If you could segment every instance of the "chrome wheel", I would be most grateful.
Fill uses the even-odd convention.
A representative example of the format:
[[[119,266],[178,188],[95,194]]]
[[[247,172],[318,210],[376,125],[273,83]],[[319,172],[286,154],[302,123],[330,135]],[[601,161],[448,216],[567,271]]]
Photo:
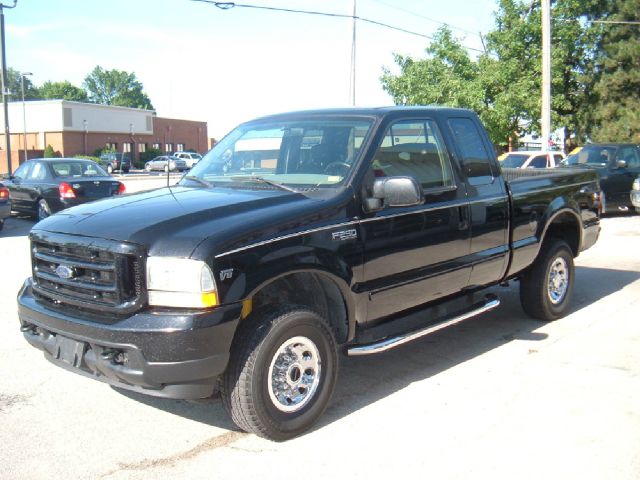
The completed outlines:
[[[558,256],[551,265],[549,271],[547,291],[550,301],[555,305],[559,304],[565,297],[569,284],[569,271],[568,266],[564,258]]]
[[[314,395],[320,382],[321,368],[321,359],[318,349],[313,341],[306,337],[298,336],[287,340],[278,348],[271,361],[268,373],[268,390],[269,396],[275,408],[283,412],[295,412],[307,405]]]

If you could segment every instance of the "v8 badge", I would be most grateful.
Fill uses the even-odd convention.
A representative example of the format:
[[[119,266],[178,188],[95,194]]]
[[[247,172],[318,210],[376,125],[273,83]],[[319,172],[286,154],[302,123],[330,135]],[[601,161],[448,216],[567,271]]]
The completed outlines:
[[[232,278],[233,276],[234,271],[232,267],[231,269],[229,269],[221,270],[219,276],[221,281],[227,280]]]

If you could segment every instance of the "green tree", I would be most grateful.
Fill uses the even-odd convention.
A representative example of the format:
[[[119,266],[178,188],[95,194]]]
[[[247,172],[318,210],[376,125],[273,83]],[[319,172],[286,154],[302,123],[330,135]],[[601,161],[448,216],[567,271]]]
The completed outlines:
[[[516,0],[499,0],[495,18],[495,26],[486,37],[487,52],[473,59],[446,29],[441,29],[427,51],[427,59],[417,60],[396,55],[396,62],[402,71],[396,77],[385,68],[382,80],[383,88],[391,94],[395,102],[401,104],[421,104],[434,103],[471,108],[479,114],[495,143],[502,144],[513,134],[519,135],[540,130],[541,90],[541,10],[539,2]],[[563,0],[552,3],[552,123],[555,128],[562,126],[584,138],[588,134],[595,100],[592,76],[594,69],[593,60],[599,32],[588,21],[601,15],[611,0]]]
[[[88,100],[87,92],[84,90],[71,84],[70,82],[65,80],[66,81],[58,82],[47,81],[38,88],[39,95],[43,99],[58,99],[82,102],[87,102]]]
[[[92,72],[86,77],[83,86],[87,90],[90,101],[94,103],[127,107],[147,109],[152,110],[153,106],[149,98],[144,92],[142,83],[138,81],[134,73],[129,73],[124,71],[112,70],[106,70],[97,65]]]
[[[50,144],[47,144],[44,151],[43,156],[45,158],[54,158],[58,156],[54,149],[53,148]]]
[[[640,27],[636,24],[607,23],[598,25],[602,33],[595,56],[595,66],[593,78],[593,87],[597,102],[593,111],[594,128],[592,130],[592,138],[597,141],[624,141],[640,143]],[[610,21],[640,21],[640,12],[637,0],[615,0],[603,19]]]
[[[7,68],[7,74],[8,80],[7,87],[10,93],[9,97],[9,101],[22,101],[22,85],[21,72],[18,71],[12,68]],[[31,81],[28,75],[24,77],[25,100],[31,100],[40,98],[37,90]],[[0,95],[0,102],[2,101],[2,97]]]
[[[473,60],[458,40],[453,37],[447,26],[438,29],[430,46],[426,50],[427,58],[418,60],[395,54],[395,61],[400,70],[400,74],[394,75],[388,68],[384,68],[381,80],[383,88],[390,94],[396,104],[407,105],[425,105],[434,104],[472,109],[479,114],[495,143],[504,143],[509,135],[518,124],[519,116],[506,111],[509,104],[500,98],[500,85],[496,84],[499,62],[485,55],[478,60]]]

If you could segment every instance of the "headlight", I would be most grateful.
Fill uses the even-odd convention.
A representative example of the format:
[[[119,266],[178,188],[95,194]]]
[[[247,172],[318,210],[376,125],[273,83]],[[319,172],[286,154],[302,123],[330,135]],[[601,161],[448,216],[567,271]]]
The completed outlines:
[[[205,262],[189,259],[170,257],[148,257],[147,262],[146,276],[149,304],[157,306],[196,308],[206,308],[218,305],[217,291],[212,271]]]
[[[635,190],[640,190],[640,178],[636,178],[633,183],[632,185],[632,189]]]

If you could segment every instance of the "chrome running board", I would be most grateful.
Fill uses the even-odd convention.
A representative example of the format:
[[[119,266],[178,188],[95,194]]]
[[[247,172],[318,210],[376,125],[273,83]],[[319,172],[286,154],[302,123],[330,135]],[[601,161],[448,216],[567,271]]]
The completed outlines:
[[[437,331],[493,309],[500,305],[500,301],[498,297],[492,294],[488,294],[482,301],[471,306],[469,310],[457,316],[428,326],[424,328],[396,336],[386,338],[372,343],[356,345],[352,346],[347,349],[347,355],[354,356],[369,355],[386,351],[421,337]]]

